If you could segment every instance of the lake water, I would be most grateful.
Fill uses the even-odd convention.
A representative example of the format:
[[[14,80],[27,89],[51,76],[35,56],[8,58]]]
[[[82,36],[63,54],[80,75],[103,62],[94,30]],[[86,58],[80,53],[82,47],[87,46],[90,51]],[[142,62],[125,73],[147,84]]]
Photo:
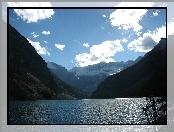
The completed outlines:
[[[50,100],[28,101],[10,101],[9,104],[9,124],[147,124],[147,120],[145,115],[142,114],[142,107],[146,106],[146,102],[145,98],[128,98],[124,99],[104,99],[70,100]]]

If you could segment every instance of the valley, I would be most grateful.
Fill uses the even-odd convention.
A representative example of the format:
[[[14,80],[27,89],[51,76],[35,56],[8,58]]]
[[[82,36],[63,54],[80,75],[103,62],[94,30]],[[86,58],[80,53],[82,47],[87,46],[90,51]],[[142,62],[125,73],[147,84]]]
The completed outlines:
[[[130,66],[134,65],[136,63],[144,57],[140,56],[134,61],[133,60],[129,60],[126,62],[123,61],[119,62],[111,62],[109,63],[101,62],[97,64],[87,66],[83,67],[73,67],[72,69],[68,70],[64,67],[53,62],[47,62],[47,65],[50,70],[61,79],[65,82],[84,91],[86,93],[90,95],[96,90],[98,85],[105,79],[109,76],[116,74]]]
[[[97,64],[80,67],[74,67],[69,70],[62,66],[53,62],[45,62],[42,57],[37,54],[35,49],[29,43],[19,32],[9,25],[9,61],[8,65],[9,71],[9,91],[8,95],[10,100],[27,100],[50,99],[79,99],[94,98],[101,99],[127,97],[144,97],[153,95],[154,96],[166,96],[167,92],[167,75],[166,42],[166,38],[161,38],[160,42],[150,51],[145,54],[144,57],[140,56],[134,61],[132,60],[117,62],[111,62],[109,63],[101,62]]]

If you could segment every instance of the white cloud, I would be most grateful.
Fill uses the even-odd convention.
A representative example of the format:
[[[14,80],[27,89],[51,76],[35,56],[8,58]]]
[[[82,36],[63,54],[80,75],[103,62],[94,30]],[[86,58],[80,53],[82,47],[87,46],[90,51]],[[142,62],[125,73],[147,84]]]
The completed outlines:
[[[44,41],[44,43],[49,43],[46,41]]]
[[[158,16],[158,12],[161,12],[158,10],[155,11],[157,12],[153,12],[154,17],[155,16]]]
[[[138,39],[133,41],[128,44],[128,48],[131,50],[135,50],[137,53],[137,51],[140,52],[147,52],[151,50],[157,43],[158,42],[155,42],[152,38],[152,37],[147,34],[143,34],[143,37],[139,37]]]
[[[37,33],[33,32],[31,33],[35,39],[37,37],[39,36]]]
[[[88,43],[84,43],[83,46],[88,47],[89,47],[89,44]]]
[[[27,23],[38,22],[38,20],[43,20],[47,18],[51,18],[51,17],[55,12],[54,13],[53,9],[14,9],[14,11],[23,21],[27,21]],[[51,6],[50,2],[7,2],[8,6],[11,7],[51,7],[52,5]]]
[[[101,44],[97,45],[93,45],[90,49],[90,53],[88,54],[89,53],[84,53],[76,55],[75,59],[77,63],[77,66],[82,66],[82,67],[84,66],[96,64],[100,62],[112,62],[116,61],[112,58],[110,57],[113,57],[117,52],[124,51],[124,50],[121,44],[120,45],[120,40],[117,40],[113,41],[106,41]]]
[[[30,44],[34,47],[38,54],[46,54],[50,55],[50,54],[46,49],[46,47],[41,47],[40,43],[38,42],[34,42],[28,39],[28,38],[26,39],[30,42],[28,43],[32,43]]]
[[[104,29],[104,27],[101,28]]]
[[[55,44],[55,47],[61,50],[63,50],[65,47],[65,45],[57,44]]]
[[[112,26],[114,27],[115,26],[119,28],[117,29],[122,29],[127,30],[131,28],[133,28],[133,31],[137,32],[142,29],[142,27],[139,23],[139,22],[146,13],[149,10],[145,9],[117,9],[117,10],[112,13],[111,13],[109,18]],[[122,2],[115,7],[144,7],[153,6],[153,3],[151,2]]]
[[[43,31],[42,34],[49,35],[50,33],[50,31]]]
[[[165,38],[166,36],[166,28],[167,27],[163,26],[159,28],[156,28],[156,30],[152,32],[153,31],[148,31],[148,32],[143,34],[143,36],[138,38],[139,39],[134,40],[128,44],[128,48],[131,50],[135,50],[137,52],[147,52],[151,50],[160,40],[160,38],[163,38],[161,37]],[[172,25],[171,26],[172,28]]]
[[[103,17],[106,17],[106,15],[103,15]]]
[[[143,26],[139,25],[139,22],[143,16],[147,11],[146,9],[117,9],[116,11],[111,14],[110,15],[110,19],[109,17],[112,26],[116,26],[120,29],[129,30],[127,29],[133,28],[133,31],[137,32],[143,28],[141,27]]]
[[[140,36],[142,33],[143,32],[137,32],[137,36]]]
[[[128,40],[124,38],[122,40],[123,43],[126,43]]]

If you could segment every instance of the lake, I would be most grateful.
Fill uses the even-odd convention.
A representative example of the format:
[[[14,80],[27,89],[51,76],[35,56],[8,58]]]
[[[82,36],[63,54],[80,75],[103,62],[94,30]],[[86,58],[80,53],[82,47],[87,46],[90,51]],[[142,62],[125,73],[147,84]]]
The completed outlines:
[[[49,100],[27,101],[10,101],[9,104],[9,124],[148,124],[146,116],[142,113],[142,107],[144,107],[147,103],[145,98],[118,98],[116,99],[93,99],[71,100]]]

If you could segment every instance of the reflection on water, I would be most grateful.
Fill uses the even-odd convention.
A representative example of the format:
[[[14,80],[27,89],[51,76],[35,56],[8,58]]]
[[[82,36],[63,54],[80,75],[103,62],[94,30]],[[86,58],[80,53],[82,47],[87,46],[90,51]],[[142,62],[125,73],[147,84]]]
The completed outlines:
[[[9,124],[146,124],[148,123],[146,118],[147,118],[142,112],[142,108],[145,107],[146,103],[146,99],[144,98],[133,98],[129,99],[103,99],[73,100],[50,100],[28,101],[13,101],[9,102]]]

